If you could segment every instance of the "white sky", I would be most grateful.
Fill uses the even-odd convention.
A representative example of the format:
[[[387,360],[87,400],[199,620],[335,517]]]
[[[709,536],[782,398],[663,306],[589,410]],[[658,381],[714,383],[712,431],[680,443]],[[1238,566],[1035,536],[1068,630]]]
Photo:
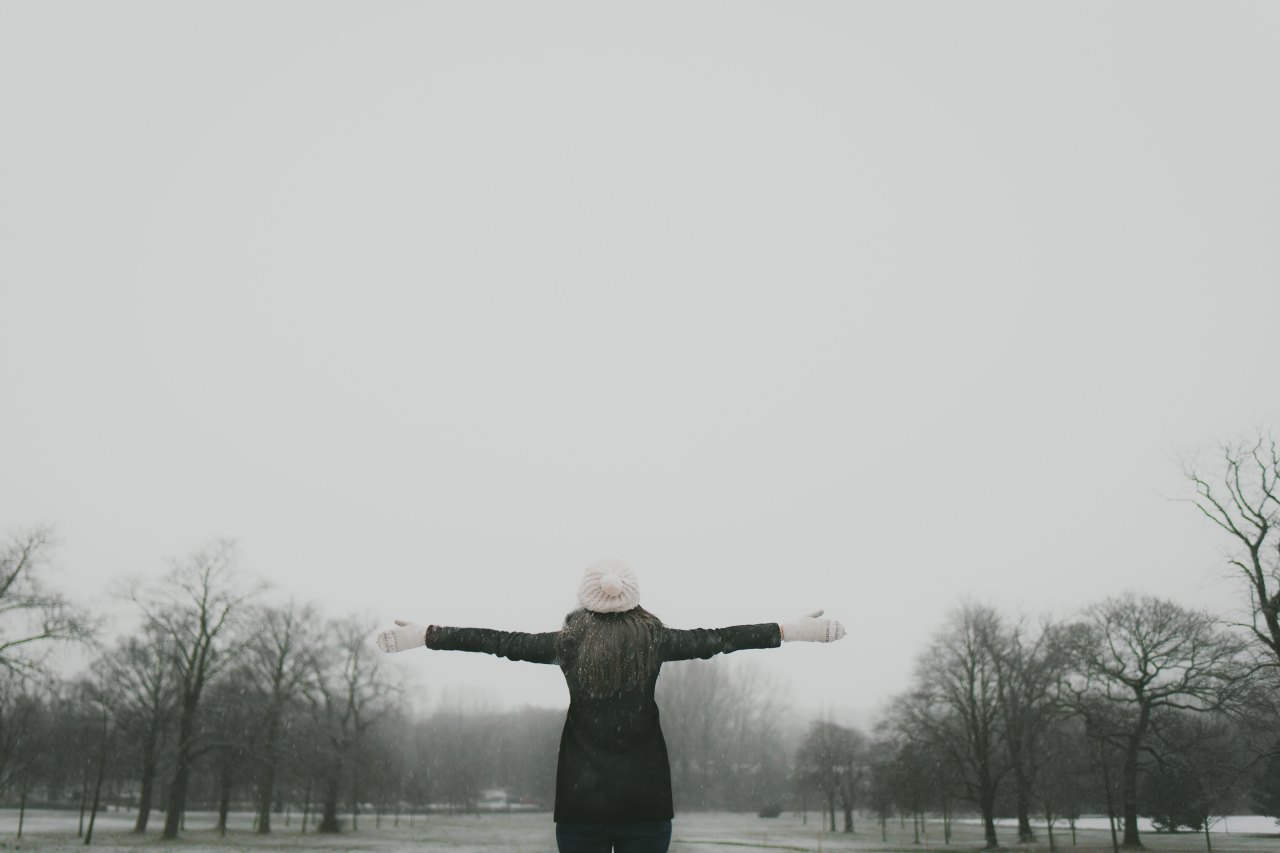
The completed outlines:
[[[0,524],[58,526],[56,584],[104,608],[113,578],[152,574],[219,534],[239,540],[245,568],[331,613],[551,631],[571,607],[581,567],[603,555],[634,565],[647,607],[677,627],[784,620],[821,605],[849,627],[845,642],[742,654],[789,683],[797,711],[866,712],[907,684],[912,660],[948,610],[965,599],[1057,615],[1130,588],[1222,610],[1236,597],[1218,568],[1223,542],[1184,504],[1179,457],[1280,421],[1276,333],[1280,307],[1280,5],[1259,3],[643,3],[6,3],[0,8]],[[556,670],[442,653],[406,665],[429,690],[484,689],[503,703],[561,704],[567,695]]]

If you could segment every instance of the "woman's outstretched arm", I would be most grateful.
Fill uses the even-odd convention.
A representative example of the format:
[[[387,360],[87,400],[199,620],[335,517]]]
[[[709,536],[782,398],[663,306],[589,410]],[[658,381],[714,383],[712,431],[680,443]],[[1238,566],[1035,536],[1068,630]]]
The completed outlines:
[[[424,646],[438,650],[453,650],[487,653],[513,660],[549,664],[558,663],[555,645],[556,632],[538,633],[508,632],[482,628],[461,628],[432,625],[426,626],[396,620],[396,628],[380,633],[375,641],[384,652],[394,653]]]
[[[785,641],[834,642],[845,635],[844,626],[836,620],[818,618],[824,611],[819,610],[791,622],[735,626],[716,629],[664,629],[662,644],[662,657],[664,661],[684,660],[694,658],[709,658],[717,654],[728,653],[742,649],[775,648]]]
[[[782,644],[779,626],[775,623],[763,623],[752,625],[742,625],[713,629],[663,629],[661,636],[661,656],[663,661],[673,661],[700,658],[706,659],[715,655],[745,649],[774,648]]]

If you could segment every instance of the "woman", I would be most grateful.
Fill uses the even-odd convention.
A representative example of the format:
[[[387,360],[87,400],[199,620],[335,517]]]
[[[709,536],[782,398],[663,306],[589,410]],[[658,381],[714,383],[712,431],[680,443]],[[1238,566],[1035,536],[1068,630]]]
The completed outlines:
[[[820,619],[821,611],[786,624],[767,623],[714,629],[672,630],[639,605],[639,590],[633,570],[620,561],[601,561],[587,567],[577,593],[581,609],[569,613],[560,631],[534,634],[485,629],[414,625],[396,620],[396,628],[379,634],[377,644],[388,653],[424,646],[432,649],[483,652],[517,660],[561,666],[571,697],[559,751],[554,817],[560,853],[665,853],[669,847],[673,814],[669,761],[653,693],[662,662],[714,656],[742,649],[778,647],[782,641],[834,642],[845,634],[839,621]]]

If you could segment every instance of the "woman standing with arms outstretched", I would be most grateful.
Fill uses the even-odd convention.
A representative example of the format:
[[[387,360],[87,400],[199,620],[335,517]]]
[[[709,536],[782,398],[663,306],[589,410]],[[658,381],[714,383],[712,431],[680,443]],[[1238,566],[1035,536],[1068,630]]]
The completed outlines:
[[[669,761],[653,694],[662,662],[714,656],[742,649],[775,648],[785,641],[833,642],[844,636],[844,627],[836,620],[820,619],[822,610],[791,622],[687,630],[671,629],[639,605],[639,588],[633,571],[621,561],[605,560],[587,567],[577,593],[581,608],[569,613],[560,631],[535,634],[484,629],[417,625],[396,621],[397,627],[379,634],[377,644],[388,653],[425,646],[431,649],[482,652],[520,661],[559,665],[566,679],[571,698],[559,750],[554,817],[560,853],[667,853],[673,814]]]

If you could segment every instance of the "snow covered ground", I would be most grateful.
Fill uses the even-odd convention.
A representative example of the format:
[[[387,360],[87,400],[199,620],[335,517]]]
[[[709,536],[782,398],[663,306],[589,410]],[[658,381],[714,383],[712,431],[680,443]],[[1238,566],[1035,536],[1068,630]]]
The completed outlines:
[[[1221,818],[1209,828],[1211,833],[1240,834],[1271,834],[1280,833],[1280,827],[1273,818],[1254,815],[1248,816],[1230,816]],[[1077,827],[1107,830],[1107,821],[1105,817],[1081,818],[1077,823]],[[1155,832],[1149,820],[1139,818],[1139,828],[1141,832]],[[1065,827],[1065,822],[1060,821],[1055,826],[1055,831],[1060,833]],[[1016,821],[1001,822],[1001,826],[1016,826]]]
[[[204,853],[249,850],[332,850],[395,853],[414,851],[554,853],[554,826],[548,813],[418,816],[411,828],[405,818],[397,829],[387,820],[377,829],[372,815],[361,817],[359,831],[333,836],[300,833],[296,815],[287,828],[279,819],[271,836],[258,836],[251,832],[251,814],[233,814],[226,839],[216,833],[213,813],[190,812],[180,845],[163,845],[158,838],[162,815],[153,819],[153,830],[142,838],[131,834],[133,814],[107,811],[97,818],[93,848],[112,852],[150,848]],[[762,819],[750,814],[690,813],[676,817],[671,853],[747,853],[786,850],[803,851],[942,850],[941,823],[931,822],[920,846],[914,845],[910,824],[889,823],[889,843],[882,842],[879,828],[871,819],[861,817],[852,836],[822,831],[817,813],[810,813],[806,822],[791,813],[775,819]],[[21,842],[16,838],[17,811],[0,809],[0,848],[68,853],[85,848],[76,834],[78,816],[74,813],[28,810]],[[1213,840],[1213,853],[1257,853],[1280,850],[1280,829],[1268,818],[1227,818],[1228,833],[1220,826]],[[1078,835],[1079,846],[1072,850],[1070,836],[1064,825],[1054,830],[1061,853],[1099,853],[1110,849],[1104,821],[1098,820],[1098,828],[1083,828]],[[1163,835],[1149,833],[1143,839],[1151,851],[1200,851],[1206,849],[1202,834]],[[958,823],[952,849],[975,850],[981,846],[980,829],[975,824]],[[1001,826],[1002,841],[1009,847],[1030,853],[1049,849],[1043,831],[1038,844],[1015,845],[1011,828]]]

